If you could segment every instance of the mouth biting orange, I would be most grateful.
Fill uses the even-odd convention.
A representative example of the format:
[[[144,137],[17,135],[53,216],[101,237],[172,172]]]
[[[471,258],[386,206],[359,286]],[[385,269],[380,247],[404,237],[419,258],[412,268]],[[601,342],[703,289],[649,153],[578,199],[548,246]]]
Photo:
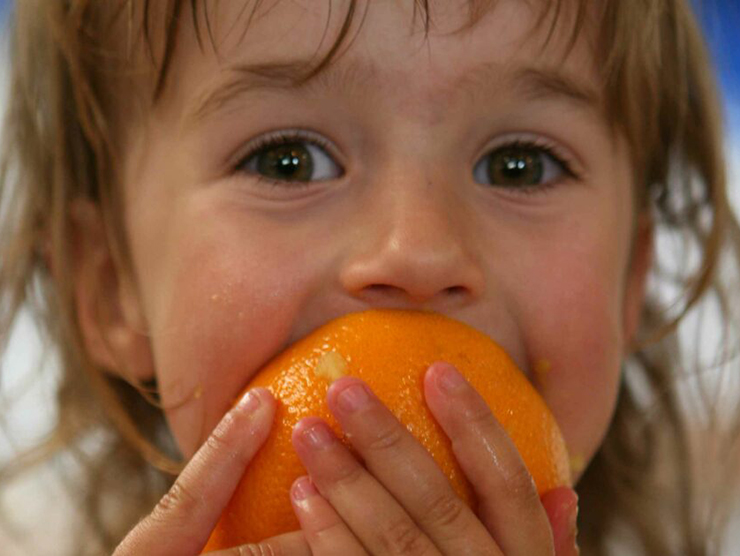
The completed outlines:
[[[502,348],[484,334],[465,324],[435,313],[393,310],[371,310],[347,315],[328,323],[287,349],[257,373],[247,388],[263,385],[278,399],[278,408],[270,436],[248,467],[238,487],[209,539],[206,551],[226,548],[263,540],[275,535],[299,529],[290,501],[289,492],[293,481],[306,472],[292,447],[291,434],[294,424],[308,415],[324,418],[341,438],[342,432],[325,403],[326,393],[331,382],[340,376],[349,375],[361,378],[428,450],[463,500],[474,508],[474,495],[455,459],[449,441],[424,403],[422,380],[426,369],[435,361],[445,361],[454,365],[482,396],[514,442],[533,478],[540,494],[558,486],[571,485],[568,454],[556,421],[540,396]]]

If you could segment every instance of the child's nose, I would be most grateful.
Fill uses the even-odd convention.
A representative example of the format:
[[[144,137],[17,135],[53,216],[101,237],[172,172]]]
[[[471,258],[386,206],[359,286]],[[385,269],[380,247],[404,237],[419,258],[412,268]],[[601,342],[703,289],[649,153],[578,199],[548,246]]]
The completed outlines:
[[[363,206],[363,217],[357,234],[352,234],[354,239],[351,255],[343,266],[340,279],[343,286],[351,295],[373,306],[388,306],[404,308],[450,309],[464,305],[482,294],[484,283],[483,271],[476,253],[475,229],[462,204],[436,191],[432,185],[392,189]]]

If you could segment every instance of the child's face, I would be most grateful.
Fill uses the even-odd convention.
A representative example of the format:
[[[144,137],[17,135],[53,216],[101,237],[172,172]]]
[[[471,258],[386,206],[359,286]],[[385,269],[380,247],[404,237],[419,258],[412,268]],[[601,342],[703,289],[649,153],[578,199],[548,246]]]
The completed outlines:
[[[568,37],[556,35],[546,50],[540,48],[549,26],[533,31],[536,14],[522,0],[503,1],[468,32],[452,33],[467,21],[467,10],[438,2],[428,40],[419,28],[410,33],[413,2],[372,2],[358,36],[334,64],[303,88],[292,88],[265,65],[298,61],[326,51],[334,35],[325,31],[329,2],[267,2],[242,38],[247,12],[240,20],[241,2],[222,3],[214,28],[218,59],[207,39],[202,53],[186,14],[167,88],[144,126],[136,129],[126,151],[126,221],[140,298],[125,314],[139,313],[150,334],[153,362],[171,429],[185,455],[192,454],[256,371],[283,348],[334,317],[376,306],[435,310],[472,325],[501,343],[541,392],[557,417],[572,453],[587,462],[607,430],[617,393],[621,362],[640,310],[649,236],[636,224],[629,157],[623,141],[612,134],[602,113],[595,64],[583,40],[563,63],[561,47]],[[293,146],[274,146],[248,157],[261,138],[284,138]],[[303,177],[314,181],[273,181],[280,176]],[[345,15],[333,2],[333,25]]]

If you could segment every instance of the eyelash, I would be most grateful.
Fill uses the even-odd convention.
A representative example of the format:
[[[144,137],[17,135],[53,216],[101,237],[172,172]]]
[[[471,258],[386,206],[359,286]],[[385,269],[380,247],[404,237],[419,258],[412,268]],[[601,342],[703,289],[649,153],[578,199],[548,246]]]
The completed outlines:
[[[562,152],[560,148],[550,143],[545,139],[541,138],[533,139],[524,139],[518,138],[490,147],[485,151],[485,155],[490,155],[495,152],[502,149],[527,149],[536,150],[548,156],[561,167],[564,174],[567,178],[576,180],[580,179],[580,174],[575,170],[570,156]],[[520,188],[515,192],[519,194],[532,195],[544,192],[556,186],[561,180],[546,182],[538,185]],[[480,160],[481,156],[476,160]]]
[[[246,153],[242,154],[239,158],[235,169],[237,172],[241,171],[246,162],[264,150],[271,148],[279,147],[285,144],[299,142],[303,141],[318,147],[326,151],[334,160],[336,157],[336,150],[330,142],[319,135],[304,131],[298,130],[278,130],[280,131],[271,132],[261,136],[254,140],[249,146]],[[281,180],[275,180],[257,173],[250,173],[250,175],[256,177],[259,182],[267,183],[275,187],[285,186],[286,182],[290,184],[291,188],[299,188],[308,187],[314,182],[308,181],[307,182],[295,181],[288,182]],[[342,172],[344,171],[340,164],[335,162]]]
[[[281,146],[285,144],[304,141],[325,150],[334,160],[336,150],[330,142],[319,135],[299,130],[282,130],[272,132],[255,139],[249,147],[246,153],[239,157],[235,170],[245,172],[242,168],[244,164],[262,151],[267,149]],[[538,151],[548,156],[559,165],[567,178],[572,179],[579,179],[579,175],[574,169],[569,157],[556,146],[543,139],[515,139],[490,148],[476,160],[502,149],[526,149]],[[285,186],[289,182],[291,188],[309,187],[313,182],[275,180],[258,173],[249,173],[261,182],[268,183],[275,187]],[[520,188],[515,193],[530,195],[543,192],[557,185],[557,181]],[[344,172],[343,168],[335,161],[338,167]]]

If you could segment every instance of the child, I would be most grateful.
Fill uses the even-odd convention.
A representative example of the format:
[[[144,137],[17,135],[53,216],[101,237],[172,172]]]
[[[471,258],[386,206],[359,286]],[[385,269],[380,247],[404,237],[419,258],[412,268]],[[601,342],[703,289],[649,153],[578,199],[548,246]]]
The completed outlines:
[[[336,316],[377,306],[434,310],[471,324],[503,345],[550,405],[570,449],[579,501],[578,541],[584,553],[708,554],[714,549],[714,514],[705,512],[691,458],[685,409],[675,386],[681,368],[675,326],[700,299],[725,293],[717,270],[721,256],[738,261],[736,225],[725,200],[717,103],[701,38],[685,0],[524,2],[519,0],[453,2],[388,1],[70,2],[22,1],[15,7],[12,86],[4,152],[0,334],[7,334],[22,305],[33,307],[60,355],[59,426],[46,451],[73,446],[92,430],[110,433],[83,461],[89,515],[105,554],[198,554],[245,466],[267,434],[275,402],[265,391],[255,391],[231,412],[230,403],[258,369],[289,344]],[[477,515],[458,505],[419,446],[355,380],[335,383],[329,399],[360,454],[380,464],[363,469],[313,421],[299,425],[293,441],[313,480],[297,482],[292,493],[302,530],[265,541],[261,548],[287,554],[422,553],[575,554],[576,496],[568,490],[538,498],[516,452],[487,410],[452,368],[432,366],[424,380],[428,404],[444,428],[459,440],[455,451],[481,501]],[[680,279],[680,312],[672,311],[654,247],[660,233],[675,233],[701,260]],[[396,438],[381,454],[372,439]],[[91,553],[92,540],[83,538],[78,554]],[[343,393],[361,409],[341,409]],[[722,305],[724,323],[732,325],[728,305]],[[356,479],[339,485],[343,471]]]

